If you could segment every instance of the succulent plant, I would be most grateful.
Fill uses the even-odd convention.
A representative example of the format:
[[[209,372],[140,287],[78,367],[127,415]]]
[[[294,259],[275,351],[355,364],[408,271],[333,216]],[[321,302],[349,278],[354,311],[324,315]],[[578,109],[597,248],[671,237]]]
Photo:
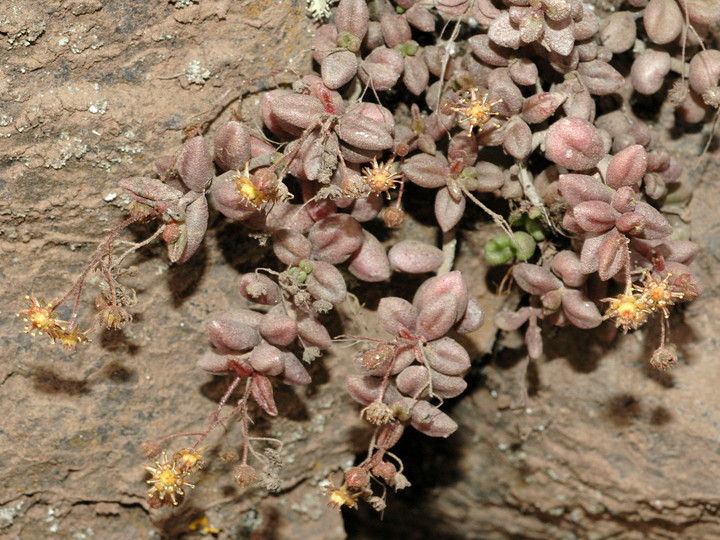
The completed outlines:
[[[701,37],[706,26],[720,21],[720,10],[714,2],[663,0],[616,2],[618,9],[608,13],[579,0],[434,0],[340,0],[338,4],[311,2],[312,16],[330,21],[316,28],[313,53],[317,71],[260,95],[259,130],[254,122],[232,119],[220,125],[190,126],[176,154],[156,159],[157,176],[126,178],[118,184],[133,201],[129,218],[115,228],[68,293],[50,304],[29,295],[26,331],[44,334],[72,349],[99,326],[118,329],[130,321],[131,294],[121,285],[113,248],[121,230],[139,221],[157,223],[156,233],[129,251],[162,237],[171,263],[186,264],[200,248],[212,212],[242,224],[275,258],[268,268],[249,268],[239,278],[239,294],[254,307],[211,314],[209,321],[210,350],[197,361],[204,371],[233,378],[208,427],[185,452],[155,462],[148,499],[153,507],[179,504],[186,495],[187,476],[199,468],[201,443],[229,416],[239,415],[245,434],[242,462],[233,476],[241,487],[259,480],[249,457],[263,461],[267,488],[279,488],[279,441],[263,439],[265,454],[253,450],[248,403],[251,397],[267,415],[281,414],[274,400],[273,381],[304,386],[312,382],[306,366],[341,339],[362,347],[356,356],[357,373],[347,377],[348,395],[363,406],[362,415],[376,430],[366,459],[345,473],[342,486],[329,488],[331,505],[355,507],[363,499],[381,511],[385,499],[373,491],[372,479],[398,490],[408,486],[399,457],[389,452],[409,426],[431,437],[448,437],[459,427],[440,406],[463,392],[472,360],[456,334],[476,331],[484,322],[484,311],[453,264],[457,232],[474,204],[500,229],[484,246],[488,263],[505,266],[523,296],[517,309],[493,314],[498,328],[513,332],[526,324],[525,341],[531,359],[543,355],[542,327],[571,325],[586,331],[609,319],[623,331],[638,329],[657,312],[662,313],[660,343],[650,362],[662,370],[677,363],[673,346],[665,341],[671,306],[699,295],[701,287],[689,267],[698,247],[673,227],[664,210],[687,203],[688,180],[676,158],[656,144],[651,127],[631,114],[631,97],[666,94],[685,122],[699,123],[720,106],[720,52]],[[326,315],[345,301],[355,285],[387,282],[394,273],[422,275],[425,279],[410,298],[382,296],[377,309],[377,328],[384,336],[331,336]],[[443,243],[436,246],[399,234],[379,235],[377,224],[397,228],[407,209],[430,205]],[[97,300],[98,313],[87,332],[77,329],[80,298],[88,271],[98,268],[108,283]],[[74,295],[76,301],[70,320],[59,320],[56,309]],[[442,18],[455,24],[451,38],[440,32]],[[242,395],[231,408],[228,402],[238,386]],[[626,78],[622,65],[633,60]]]

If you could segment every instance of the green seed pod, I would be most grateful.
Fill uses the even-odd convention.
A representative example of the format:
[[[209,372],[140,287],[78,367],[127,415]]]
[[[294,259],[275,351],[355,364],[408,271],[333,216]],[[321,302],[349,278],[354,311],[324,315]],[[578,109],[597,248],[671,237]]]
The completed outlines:
[[[516,231],[514,234],[519,245],[514,244],[510,247],[515,253],[518,259],[524,260],[528,260],[533,254],[537,245],[535,239],[528,233],[521,231]]]
[[[514,257],[514,252],[511,248],[512,244],[510,238],[506,235],[499,235],[488,240],[484,247],[486,260],[491,264],[496,265],[505,264],[511,261]]]
[[[304,260],[301,260],[298,266],[300,270],[306,274],[310,274],[312,272],[313,266],[311,261],[306,259],[302,259]]]
[[[537,242],[544,241],[545,237],[544,231],[542,225],[533,219],[527,219],[525,223],[525,229]]]
[[[537,220],[541,218],[543,214],[541,209],[535,206],[531,207],[527,214],[528,218],[532,220]]]
[[[338,47],[344,48],[353,53],[360,51],[362,40],[354,34],[344,30],[338,33],[337,42],[336,42]]]

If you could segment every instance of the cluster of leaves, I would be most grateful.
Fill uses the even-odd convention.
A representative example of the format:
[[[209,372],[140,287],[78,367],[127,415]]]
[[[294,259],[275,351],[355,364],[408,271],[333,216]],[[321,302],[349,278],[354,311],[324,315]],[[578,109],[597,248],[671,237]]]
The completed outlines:
[[[156,159],[157,176],[125,179],[119,184],[132,199],[131,216],[110,236],[69,294],[49,306],[33,299],[25,315],[31,328],[51,335],[74,328],[55,321],[55,309],[75,291],[74,323],[83,282],[90,268],[99,268],[107,278],[99,317],[108,328],[128,323],[129,294],[117,281],[119,263],[131,252],[160,237],[167,243],[169,260],[180,265],[190,259],[203,241],[212,209],[245,226],[278,259],[275,267],[251,269],[239,279],[239,293],[255,307],[213,314],[208,327],[212,348],[197,362],[204,371],[234,377],[207,428],[187,451],[199,456],[199,446],[213,429],[237,414],[243,424],[244,448],[234,479],[243,487],[261,479],[270,490],[279,488],[280,441],[249,437],[248,399],[272,416],[278,414],[272,380],[292,385],[310,384],[306,366],[334,344],[325,315],[348,298],[348,278],[365,283],[384,282],[394,273],[427,275],[411,301],[389,296],[378,303],[378,325],[388,337],[344,336],[364,349],[357,355],[358,373],[347,378],[348,394],[365,407],[361,414],[375,429],[366,460],[346,472],[341,486],[328,488],[331,505],[355,507],[360,498],[382,510],[385,496],[374,493],[371,480],[398,490],[408,486],[400,458],[390,452],[408,425],[431,437],[448,437],[458,425],[440,409],[443,400],[463,393],[471,358],[453,334],[479,329],[485,316],[460,273],[453,270],[455,233],[469,202],[482,209],[503,231],[488,242],[484,252],[490,264],[513,264],[511,274],[528,299],[517,311],[495,314],[497,326],[510,331],[527,323],[526,342],[531,358],[542,355],[541,322],[590,329],[611,318],[623,331],[638,329],[656,311],[667,321],[672,304],[693,299],[701,289],[689,267],[698,247],[675,232],[662,209],[685,205],[691,191],[676,159],[655,144],[651,127],[630,115],[629,96],[667,92],[665,78],[672,68],[680,74],[669,96],[686,122],[702,122],[707,107],[717,107],[720,51],[704,48],[707,25],[720,20],[720,7],[700,0],[630,0],[614,13],[604,15],[579,0],[370,0],[341,0],[335,7],[313,1],[313,14],[331,20],[317,29],[312,53],[320,71],[261,94],[262,132],[239,115],[216,128],[212,140],[203,133],[212,121],[193,128],[177,153]],[[390,229],[401,225],[407,207],[431,197],[443,248],[400,237],[389,249],[366,226],[380,219]],[[150,503],[154,506],[178,503],[189,470],[164,456],[151,471]],[[120,230],[135,221],[158,221],[157,232],[112,261],[112,244]],[[652,364],[667,369],[677,359],[665,341],[666,323]],[[616,57],[634,60],[629,77],[622,76]],[[245,385],[241,399],[223,414],[234,389]],[[262,475],[249,463],[250,456],[264,465]],[[504,216],[488,206],[511,208]],[[612,297],[616,279],[622,292]],[[158,443],[147,455],[159,456]]]

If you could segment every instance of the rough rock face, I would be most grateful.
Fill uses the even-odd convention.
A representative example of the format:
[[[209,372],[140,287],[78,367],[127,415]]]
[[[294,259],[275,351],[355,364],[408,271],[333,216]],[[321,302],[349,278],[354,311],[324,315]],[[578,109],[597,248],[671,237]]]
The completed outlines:
[[[240,227],[216,219],[200,254],[183,266],[169,266],[161,245],[140,252],[126,281],[139,291],[134,323],[122,333],[95,332],[91,344],[71,355],[25,335],[15,315],[30,292],[47,298],[68,289],[110,227],[119,221],[129,202],[116,186],[119,179],[152,172],[154,157],[176,151],[188,121],[222,100],[225,90],[260,73],[288,67],[309,71],[310,22],[302,0],[130,2],[16,0],[0,17],[0,279],[1,393],[0,531],[10,538],[145,538],[154,530],[171,537],[188,533],[193,522],[206,516],[221,538],[457,538],[709,538],[720,536],[717,445],[720,416],[716,405],[720,356],[717,331],[720,238],[717,234],[718,166],[710,158],[697,176],[697,191],[691,204],[692,234],[703,247],[695,268],[706,286],[705,295],[673,318],[672,336],[681,353],[677,369],[658,376],[646,363],[656,343],[657,325],[609,344],[609,327],[586,332],[560,330],[546,337],[544,359],[528,364],[513,334],[495,342],[495,331],[489,323],[466,340],[474,363],[468,391],[450,405],[459,430],[446,441],[412,436],[400,447],[413,487],[389,498],[383,520],[366,508],[343,515],[327,508],[319,485],[329,474],[348,467],[367,444],[368,432],[343,386],[351,369],[346,357],[329,355],[310,369],[314,383],[306,389],[275,388],[280,416],[271,421],[256,410],[255,434],[284,440],[281,493],[270,495],[261,488],[240,491],[232,481],[233,460],[242,432],[235,423],[209,440],[211,462],[180,511],[148,512],[142,442],[172,433],[201,430],[228,381],[202,373],[194,363],[205,350],[207,313],[235,307],[237,274],[263,264],[264,253],[253,239],[238,247]],[[488,271],[477,255],[495,228],[466,231],[458,261],[487,313],[493,313],[507,300],[492,293],[503,277]],[[675,142],[661,132],[665,146],[689,169],[704,143],[701,133],[687,133]],[[402,230],[412,238],[432,241],[432,234],[413,221]],[[663,111],[658,125],[672,127],[672,111]],[[242,110],[260,107],[252,97],[244,101]],[[92,275],[87,289],[99,286],[102,276]]]

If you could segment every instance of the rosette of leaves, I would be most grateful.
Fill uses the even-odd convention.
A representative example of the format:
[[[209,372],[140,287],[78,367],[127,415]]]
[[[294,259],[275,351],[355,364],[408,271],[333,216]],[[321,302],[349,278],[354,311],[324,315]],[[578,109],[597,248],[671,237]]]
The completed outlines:
[[[495,323],[500,329],[509,331],[518,329],[527,322],[528,326],[525,333],[525,341],[529,356],[536,360],[542,355],[543,349],[541,331],[538,321],[543,320],[556,326],[572,325],[582,329],[589,329],[598,326],[603,320],[597,306],[586,294],[584,286],[588,275],[584,273],[578,255],[572,251],[566,250],[558,253],[553,257],[549,269],[534,264],[522,263],[516,264],[512,270],[512,275],[519,287],[531,295],[531,305],[523,307],[514,312],[500,311],[495,316]]]
[[[504,181],[501,169],[490,162],[477,161],[477,142],[475,138],[462,135],[453,138],[447,152],[447,158],[441,153],[430,155],[423,153],[408,158],[402,166],[402,170],[408,180],[424,188],[440,188],[435,195],[435,215],[439,225],[443,231],[449,231],[458,223],[464,213],[466,205],[466,193],[474,191],[483,192],[491,192],[501,187]]]
[[[157,161],[158,169],[161,175],[161,179],[138,177],[122,180],[119,185],[133,200],[144,208],[153,208],[164,223],[162,237],[168,245],[168,254],[171,262],[180,264],[186,262],[197,250],[202,242],[207,228],[208,218],[208,205],[205,194],[214,177],[214,169],[209,149],[204,137],[197,135],[187,139],[176,156]]]
[[[628,264],[628,238],[638,238],[650,240],[659,240],[669,237],[672,232],[672,227],[664,216],[649,204],[641,200],[641,195],[636,190],[636,186],[645,174],[647,158],[644,148],[638,144],[625,149],[613,157],[608,166],[604,183],[596,177],[582,174],[570,174],[560,175],[559,190],[569,207],[563,219],[563,227],[570,232],[580,235],[584,240],[580,256],[582,268],[585,273],[597,272],[603,281],[611,278]]]
[[[273,311],[263,314],[250,310],[231,310],[215,314],[209,323],[209,332],[210,340],[214,348],[198,360],[198,366],[206,371],[215,375],[231,374],[240,377],[250,377],[252,394],[257,403],[264,411],[273,416],[277,414],[270,377],[276,377],[286,385],[306,385],[311,382],[311,378],[298,358],[283,346],[290,344],[298,334],[297,324],[290,318]]]
[[[469,295],[461,273],[454,271],[442,276],[429,279],[418,288],[412,303],[397,297],[383,297],[378,307],[378,320],[383,329],[394,337],[391,341],[381,343],[368,354],[362,354],[359,362],[364,375],[350,375],[347,379],[348,390],[353,398],[362,404],[383,403],[394,409],[408,411],[410,425],[427,435],[447,437],[457,429],[457,424],[428,400],[456,397],[465,390],[466,384],[463,377],[471,365],[469,355],[459,343],[446,335],[449,331],[468,332],[480,327],[485,317],[478,301]]]

